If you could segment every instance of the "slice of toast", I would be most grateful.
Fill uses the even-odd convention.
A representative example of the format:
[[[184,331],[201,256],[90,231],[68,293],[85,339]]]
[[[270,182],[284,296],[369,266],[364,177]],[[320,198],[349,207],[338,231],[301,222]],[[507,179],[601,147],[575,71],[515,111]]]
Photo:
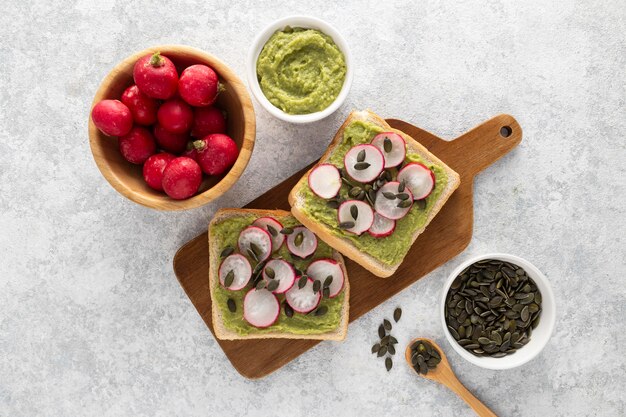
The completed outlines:
[[[305,198],[303,192],[308,186],[308,177],[310,170],[303,176],[289,194],[289,200],[292,214],[304,225],[329,245],[376,275],[383,278],[391,276],[397,269],[413,243],[439,211],[460,183],[459,175],[431,153],[422,145],[405,133],[390,127],[386,121],[371,111],[353,111],[339,129],[318,164],[327,163],[334,151],[344,139],[344,129],[353,122],[359,120],[377,125],[384,131],[397,133],[406,140],[407,151],[418,154],[426,163],[439,166],[446,172],[447,182],[445,187],[432,207],[423,226],[413,232],[412,238],[402,258],[399,262],[390,265],[359,249],[351,240],[333,233],[337,233],[327,225],[319,222],[305,212]]]
[[[215,215],[208,226],[209,234],[209,285],[212,301],[212,317],[214,333],[218,339],[229,340],[279,338],[327,340],[344,340],[346,336],[349,318],[349,302],[350,288],[349,281],[343,258],[340,253],[335,250],[332,251],[332,258],[336,260],[342,268],[344,275],[344,297],[338,326],[332,331],[315,334],[299,334],[281,331],[265,331],[261,333],[253,333],[246,335],[241,335],[225,326],[222,316],[223,312],[215,301],[216,286],[220,285],[218,277],[222,244],[212,231],[212,226],[230,218],[253,215],[257,218],[268,216],[273,218],[282,223],[287,218],[294,219],[290,212],[282,210],[231,209],[220,209]]]

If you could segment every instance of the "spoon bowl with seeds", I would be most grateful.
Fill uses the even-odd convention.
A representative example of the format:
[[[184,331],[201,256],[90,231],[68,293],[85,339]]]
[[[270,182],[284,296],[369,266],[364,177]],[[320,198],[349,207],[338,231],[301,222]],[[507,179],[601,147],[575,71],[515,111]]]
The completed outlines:
[[[409,343],[405,351],[405,358],[410,367],[419,375],[425,378],[439,383],[445,386],[455,393],[462,399],[480,416],[495,417],[496,415],[469,391],[458,379],[452,370],[448,361],[441,348],[432,340],[425,338],[416,338]]]

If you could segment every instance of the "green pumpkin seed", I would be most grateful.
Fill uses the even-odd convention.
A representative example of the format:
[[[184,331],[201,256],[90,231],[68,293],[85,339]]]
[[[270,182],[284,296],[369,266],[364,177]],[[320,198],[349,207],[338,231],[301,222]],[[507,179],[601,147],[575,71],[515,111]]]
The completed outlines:
[[[355,222],[349,221],[345,222],[343,222],[339,223],[339,228],[342,229],[350,229],[354,227],[355,226]]]
[[[406,208],[410,207],[413,203],[412,201],[408,200],[403,200],[405,201],[400,201],[397,205],[397,207],[402,208]]]
[[[277,229],[270,225],[267,225],[267,229],[271,236],[275,237],[279,234],[278,233]]]
[[[406,185],[405,180],[402,180],[399,185],[398,187],[398,191],[399,193],[403,193],[405,191]]]
[[[358,209],[356,205],[351,205],[350,209],[350,213],[353,219],[356,221],[358,217]]]
[[[235,275],[233,270],[232,270],[228,272],[224,280],[224,286],[227,288],[231,286],[233,282]]]
[[[392,369],[393,363],[391,358],[389,357],[388,356],[385,360],[385,365],[386,369],[388,372]]]
[[[392,329],[392,325],[390,321],[386,319],[383,320],[383,325],[385,330],[390,331]]]
[[[372,353],[377,353],[380,349],[381,346],[380,343],[377,343],[373,345],[371,349],[371,353],[374,354]]]
[[[266,287],[266,281],[262,280],[256,284],[256,290],[260,290]]]
[[[392,149],[392,144],[391,140],[387,137],[385,137],[383,142],[383,146],[384,150],[386,153],[390,153]]]
[[[298,288],[301,289],[305,287],[307,283],[308,280],[306,275],[304,275],[300,277],[298,281]]]
[[[406,193],[399,193],[395,195],[395,197],[401,200],[408,200],[410,196]]]
[[[384,356],[387,352],[387,346],[381,346],[377,354],[378,357],[380,357]]]
[[[362,149],[357,155],[357,162],[363,162],[365,160],[366,154],[365,149]]]
[[[319,280],[315,280],[313,284],[313,292],[316,293],[320,291],[321,287],[321,282]]]
[[[303,242],[304,237],[303,232],[299,232],[296,236],[294,240],[294,243],[298,248]]]
[[[422,210],[426,208],[426,203],[425,199],[420,199],[422,200],[417,200],[415,201],[415,205],[418,209]]]
[[[351,188],[348,193],[350,197],[356,197],[360,194],[362,190],[360,187],[356,186],[352,188]]]
[[[278,280],[272,279],[267,285],[267,290],[271,291],[275,291],[278,288],[279,284],[280,284]]]
[[[358,162],[354,165],[354,169],[359,170],[364,170],[370,167],[370,163],[364,162]]]
[[[294,229],[286,227],[288,228],[284,228],[279,232],[284,235],[289,235],[293,233],[293,230]]]
[[[251,249],[247,249],[247,253],[249,257],[250,257],[256,261],[258,262],[258,257],[255,252]]]
[[[333,280],[333,276],[332,275],[328,275],[330,276],[327,276],[323,283],[323,288],[328,288],[331,284]]]
[[[378,333],[380,338],[382,339],[385,336],[386,332],[384,327],[385,326],[381,324],[378,329]]]
[[[326,306],[321,306],[314,312],[315,316],[322,316],[326,314],[328,310],[328,307]]]
[[[399,307],[395,309],[393,315],[395,322],[398,322],[400,319],[402,315],[402,311]]]
[[[220,254],[221,259],[230,255],[234,252],[234,248],[229,246],[228,246],[224,248]]]
[[[326,204],[328,208],[337,209],[339,206],[339,202],[335,200],[328,200]]]
[[[396,199],[396,195],[394,193],[390,192],[383,192],[383,196],[388,199],[390,200],[394,200]]]
[[[293,309],[288,303],[284,302],[284,309],[285,315],[289,318],[293,317],[294,313],[294,311]]]
[[[235,301],[231,298],[230,297],[227,301],[227,306],[230,312],[232,313],[236,312],[236,305]]]
[[[270,267],[265,267],[265,273],[269,278],[274,279],[275,277],[275,271]]]

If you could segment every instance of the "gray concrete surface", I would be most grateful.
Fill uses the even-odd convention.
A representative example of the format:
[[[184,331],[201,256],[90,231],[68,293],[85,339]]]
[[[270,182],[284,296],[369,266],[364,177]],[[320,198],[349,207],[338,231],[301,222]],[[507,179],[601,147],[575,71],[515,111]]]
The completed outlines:
[[[626,8],[623,1],[582,1],[338,2],[124,1],[118,0],[53,2],[7,0],[0,7],[0,415],[5,416],[268,416],[473,415],[455,395],[429,381],[419,380],[399,360],[390,374],[369,353],[379,321],[400,304],[405,314],[395,333],[403,346],[413,335],[431,336],[444,345],[461,380],[501,416],[613,416],[626,414],[625,307],[625,196]],[[370,108],[384,116],[403,118],[450,140],[499,112],[514,114],[525,131],[521,146],[476,178],[475,235],[467,251],[353,324],[344,343],[324,343],[261,382],[245,380],[233,369],[178,284],[172,272],[171,259],[178,246],[203,231],[216,208],[242,206],[320,155],[350,108]],[[352,48],[355,64],[354,84],[346,105],[325,121],[307,126],[292,126],[273,119],[257,105],[257,145],[245,175],[224,197],[203,208],[183,213],[161,213],[140,207],[118,195],[99,174],[89,150],[86,128],[89,104],[100,81],[117,61],[139,49],[161,43],[189,44],[213,52],[243,76],[247,50],[256,32],[276,18],[295,13],[315,15],[339,27]],[[505,251],[528,258],[547,274],[557,295],[558,315],[554,335],[542,354],[528,365],[509,371],[485,371],[463,361],[445,342],[436,310],[443,280],[462,259],[489,251]]]

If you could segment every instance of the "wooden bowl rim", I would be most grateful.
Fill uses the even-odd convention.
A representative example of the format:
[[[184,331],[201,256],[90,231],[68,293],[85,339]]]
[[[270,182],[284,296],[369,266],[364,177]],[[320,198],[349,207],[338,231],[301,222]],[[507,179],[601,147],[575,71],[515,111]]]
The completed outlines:
[[[219,197],[234,185],[244,171],[250,159],[254,146],[256,130],[255,112],[248,92],[241,80],[225,63],[215,56],[200,49],[184,45],[167,44],[151,47],[135,53],[125,58],[112,68],[99,85],[91,105],[88,117],[88,124],[90,148],[98,169],[113,188],[125,197],[139,204],[153,209],[169,211],[193,209],[204,205]],[[128,71],[140,57],[161,51],[165,56],[169,53],[179,54],[184,53],[210,64],[217,72],[222,79],[226,80],[241,102],[244,127],[243,138],[238,158],[227,174],[217,183],[207,190],[186,200],[175,200],[168,197],[163,198],[145,194],[130,187],[117,175],[112,171],[109,162],[106,158],[96,158],[96,154],[101,154],[102,147],[99,136],[100,133],[91,120],[91,109],[100,101],[107,98],[105,92],[114,79],[121,73]]]

